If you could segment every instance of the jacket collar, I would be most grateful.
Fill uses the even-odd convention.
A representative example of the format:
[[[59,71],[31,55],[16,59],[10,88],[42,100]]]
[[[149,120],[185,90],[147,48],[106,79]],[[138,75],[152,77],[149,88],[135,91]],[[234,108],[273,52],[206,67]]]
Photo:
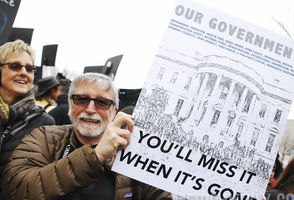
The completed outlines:
[[[71,132],[70,135],[70,143],[73,148],[76,149],[82,146],[82,144],[81,144],[76,136],[76,134],[72,125],[72,129],[69,131]]]

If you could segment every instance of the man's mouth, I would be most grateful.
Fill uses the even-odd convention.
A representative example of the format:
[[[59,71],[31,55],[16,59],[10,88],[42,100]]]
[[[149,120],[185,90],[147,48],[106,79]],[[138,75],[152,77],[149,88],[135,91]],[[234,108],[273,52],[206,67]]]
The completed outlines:
[[[85,122],[92,123],[99,123],[100,121],[100,120],[88,118],[81,118],[79,119]]]

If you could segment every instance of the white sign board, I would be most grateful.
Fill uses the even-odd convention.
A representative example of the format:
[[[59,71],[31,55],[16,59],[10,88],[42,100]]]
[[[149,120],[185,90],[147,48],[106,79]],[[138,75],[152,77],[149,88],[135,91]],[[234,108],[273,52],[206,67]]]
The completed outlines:
[[[119,151],[112,169],[117,172],[189,199],[201,197],[216,199],[242,199],[247,200],[261,199],[264,194],[284,130],[293,97],[294,83],[293,41],[220,12],[199,5],[189,0],[180,0],[176,4],[171,16],[169,23],[134,111],[135,119],[135,128],[132,134],[131,143],[125,151]]]

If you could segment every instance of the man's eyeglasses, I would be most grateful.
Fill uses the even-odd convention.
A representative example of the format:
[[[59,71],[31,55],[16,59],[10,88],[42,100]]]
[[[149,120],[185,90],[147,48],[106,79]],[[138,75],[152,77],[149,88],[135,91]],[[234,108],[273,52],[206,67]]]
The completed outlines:
[[[38,68],[30,65],[25,65],[25,66],[18,63],[2,63],[4,64],[0,64],[0,66],[2,66],[7,65],[10,70],[16,71],[20,71],[22,68],[23,67],[25,68],[27,73],[34,73],[37,69]]]
[[[110,108],[112,106],[110,105],[115,105],[114,101],[102,97],[98,98],[91,98],[85,95],[74,94],[72,95],[71,95],[70,99],[72,99],[74,104],[76,105],[83,106],[88,106],[89,102],[93,100],[95,104],[95,107],[99,109],[106,110]]]

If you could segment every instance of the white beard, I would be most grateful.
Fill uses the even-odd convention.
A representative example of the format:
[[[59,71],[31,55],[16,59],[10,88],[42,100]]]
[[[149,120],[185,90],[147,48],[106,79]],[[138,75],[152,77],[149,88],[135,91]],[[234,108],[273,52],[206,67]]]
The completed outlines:
[[[93,138],[97,137],[103,133],[106,127],[113,119],[115,115],[115,110],[112,115],[107,122],[104,122],[99,114],[96,114],[90,115],[84,112],[80,113],[78,117],[77,116],[77,120],[73,121],[73,123],[77,130],[80,134],[81,135],[85,137],[89,137]],[[94,125],[95,124],[91,125],[87,124],[81,122],[81,118],[85,118],[93,120],[98,120],[100,124]],[[98,128],[97,130],[97,126],[101,126]]]
[[[82,136],[89,137],[96,137],[103,133],[104,130],[106,125],[99,114],[96,114],[90,115],[84,112],[82,112],[78,117],[76,127],[79,132]],[[99,124],[95,125],[94,124],[92,125],[86,124],[81,122],[81,118],[85,118],[93,120],[98,120],[99,122]],[[98,130],[97,127],[97,126],[100,126]]]

